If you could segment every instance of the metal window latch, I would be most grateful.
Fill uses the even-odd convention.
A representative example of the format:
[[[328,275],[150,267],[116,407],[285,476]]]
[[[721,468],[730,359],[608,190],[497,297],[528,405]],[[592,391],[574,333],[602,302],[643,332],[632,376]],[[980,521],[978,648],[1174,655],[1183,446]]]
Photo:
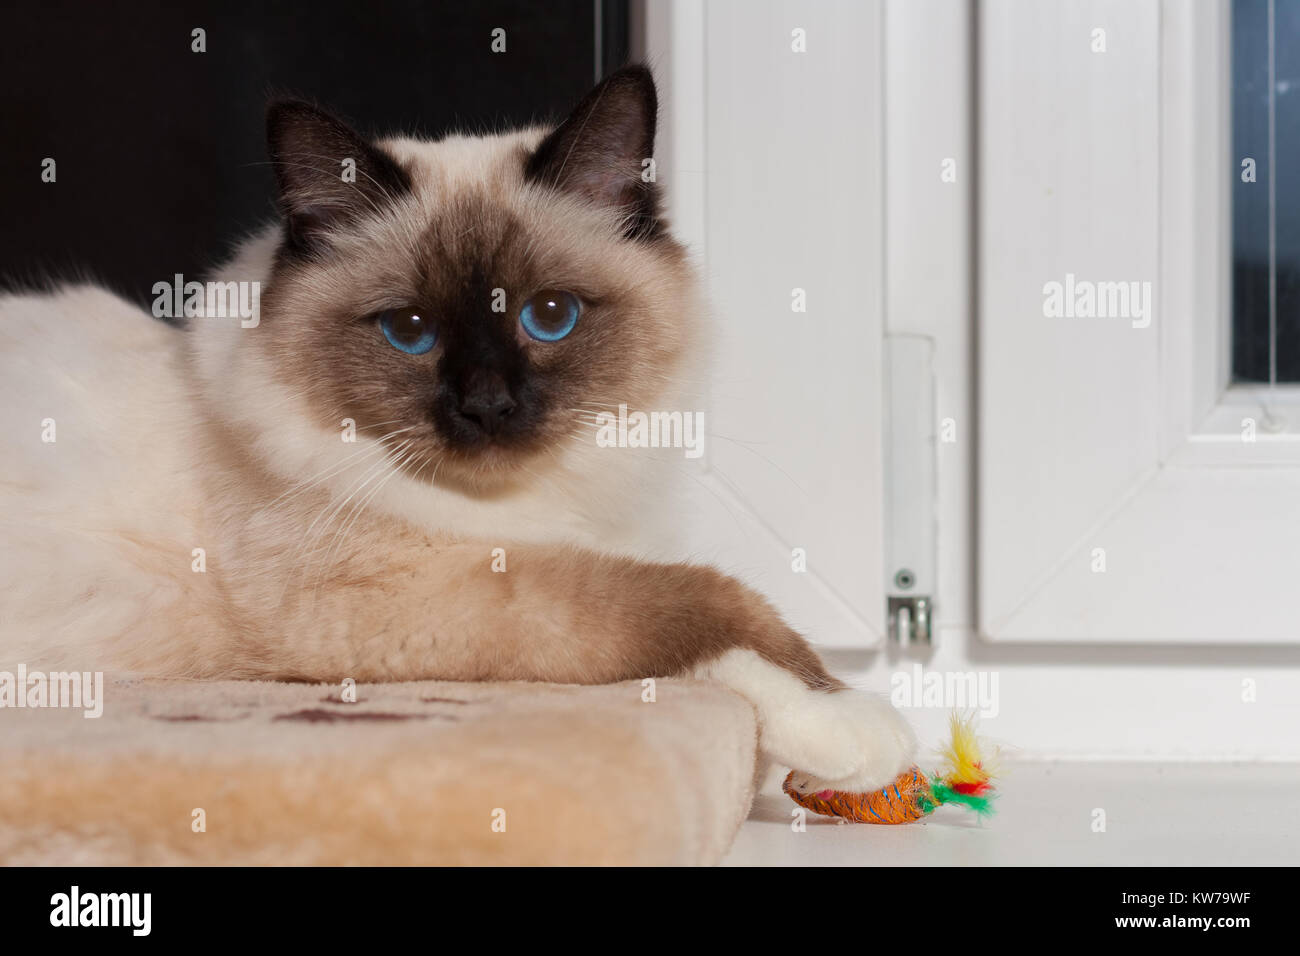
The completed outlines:
[[[897,643],[904,646],[915,643],[929,645],[933,644],[930,613],[930,599],[924,596],[908,597],[889,596],[888,601],[888,628],[891,639]]]
[[[885,340],[886,405],[884,542],[889,639],[899,644],[933,645],[932,607],[936,584],[937,525],[936,434],[932,338],[914,335],[888,335]]]

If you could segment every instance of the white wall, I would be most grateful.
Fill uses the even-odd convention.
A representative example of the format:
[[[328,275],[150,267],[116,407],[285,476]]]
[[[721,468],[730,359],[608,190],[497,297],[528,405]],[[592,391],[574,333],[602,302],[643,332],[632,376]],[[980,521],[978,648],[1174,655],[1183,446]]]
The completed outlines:
[[[975,332],[971,217],[976,158],[973,154],[973,4],[964,0],[885,0],[880,6],[884,37],[863,35],[846,26],[838,42],[855,47],[863,62],[883,78],[885,112],[873,131],[883,145],[884,218],[864,225],[863,255],[883,255],[885,329],[929,335],[936,341],[937,415],[957,424],[957,442],[939,445],[939,542],[938,645],[934,652],[854,650],[832,635],[807,630],[815,642],[842,644],[825,652],[832,665],[856,683],[883,691],[918,664],[941,675],[977,672],[996,682],[998,715],[982,719],[983,731],[1027,757],[1071,757],[1300,759],[1300,650],[1292,648],[1130,647],[992,645],[976,635],[974,412]],[[677,83],[664,105],[667,124],[682,98],[698,104],[705,92],[692,85],[703,71],[675,69],[661,47],[668,22],[704,24],[698,4],[648,0],[647,54],[662,74],[666,63]],[[778,39],[805,16],[800,3],[776,4],[755,0],[744,5]],[[940,739],[948,709],[944,705],[911,711],[924,739]],[[739,160],[711,150],[701,186],[705,192]],[[673,196],[688,221],[698,221],[698,200]],[[957,159],[958,183],[940,182],[940,162]],[[706,59],[713,39],[706,31],[694,39]],[[1243,701],[1243,681],[1254,682],[1256,701]],[[879,535],[856,546],[880,548]],[[797,191],[805,187],[796,176],[785,187]],[[706,140],[714,118],[703,116]],[[876,162],[868,149],[859,162]],[[845,122],[864,119],[848,111]],[[854,321],[848,312],[835,321]],[[809,56],[818,55],[810,37]],[[746,243],[743,232],[730,241]],[[880,582],[863,582],[865,592]]]

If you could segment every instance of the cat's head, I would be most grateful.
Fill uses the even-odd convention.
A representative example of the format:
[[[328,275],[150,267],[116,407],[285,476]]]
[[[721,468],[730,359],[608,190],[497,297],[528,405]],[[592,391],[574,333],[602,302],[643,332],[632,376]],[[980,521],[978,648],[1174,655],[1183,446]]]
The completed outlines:
[[[399,138],[369,141],[339,119],[302,101],[277,101],[268,108],[268,136],[282,218],[256,329],[244,331],[241,351],[255,348],[257,365],[331,438],[348,419],[362,436],[402,451],[397,464],[408,473],[473,492],[496,492],[560,461],[574,444],[592,441],[592,421],[600,411],[655,406],[691,348],[698,309],[692,271],[661,218],[653,161],[657,95],[649,70],[635,66],[614,73],[593,90],[559,127],[487,136],[453,136],[433,142]]]

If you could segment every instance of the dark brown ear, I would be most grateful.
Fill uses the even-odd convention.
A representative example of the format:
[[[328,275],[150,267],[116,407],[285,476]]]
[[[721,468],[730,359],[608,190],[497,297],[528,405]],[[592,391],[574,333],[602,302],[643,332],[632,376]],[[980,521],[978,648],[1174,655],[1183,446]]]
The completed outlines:
[[[646,162],[653,158],[657,108],[657,96],[651,71],[641,65],[617,70],[595,87],[556,130],[547,136],[526,162],[526,180],[571,193],[600,205],[617,208],[627,217],[626,236],[635,239],[653,238],[662,228],[658,215],[658,192]]]
[[[409,176],[391,156],[369,142],[341,120],[308,103],[298,100],[277,100],[269,104],[267,112],[267,142],[276,177],[280,208],[285,220],[285,247],[291,253],[308,255],[321,251],[329,232],[377,212],[411,190]]]

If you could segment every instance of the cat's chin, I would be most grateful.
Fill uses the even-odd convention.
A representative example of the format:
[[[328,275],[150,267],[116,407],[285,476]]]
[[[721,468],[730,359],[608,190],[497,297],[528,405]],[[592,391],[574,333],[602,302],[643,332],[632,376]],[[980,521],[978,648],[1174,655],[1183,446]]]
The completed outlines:
[[[423,477],[444,488],[449,488],[470,496],[482,498],[501,497],[526,488],[536,482],[549,457],[533,450],[493,445],[486,445],[475,449],[444,452],[436,472],[427,470]]]

